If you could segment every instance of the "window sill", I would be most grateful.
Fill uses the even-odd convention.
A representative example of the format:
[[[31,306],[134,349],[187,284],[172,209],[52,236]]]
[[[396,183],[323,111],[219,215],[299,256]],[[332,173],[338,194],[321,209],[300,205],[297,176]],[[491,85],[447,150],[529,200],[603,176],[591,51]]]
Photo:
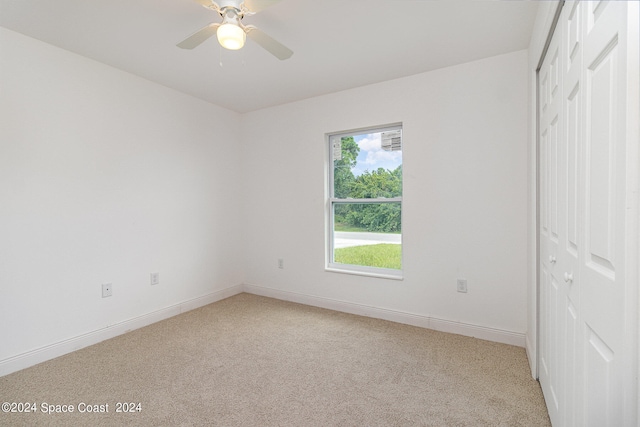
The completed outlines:
[[[326,272],[347,274],[354,275],[370,277],[386,279],[397,280],[401,281],[405,279],[404,278],[401,271],[396,272],[382,272],[366,271],[350,269],[331,266],[325,267]]]

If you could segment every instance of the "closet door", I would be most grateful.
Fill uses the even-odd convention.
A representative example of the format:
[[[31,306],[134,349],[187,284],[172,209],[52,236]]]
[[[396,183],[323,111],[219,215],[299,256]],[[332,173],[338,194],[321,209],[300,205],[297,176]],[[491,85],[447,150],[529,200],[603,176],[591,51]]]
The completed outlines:
[[[562,48],[560,32],[556,30],[539,73],[540,117],[540,165],[541,187],[541,276],[540,303],[541,315],[540,370],[541,382],[552,422],[559,417],[562,404],[562,354],[564,325],[561,307],[564,296],[563,282],[560,276],[562,270],[562,246],[565,238],[563,205],[565,205],[564,166],[562,136],[563,132],[562,111]]]
[[[541,383],[553,425],[573,425],[580,416],[573,410],[579,406],[580,378],[579,289],[580,276],[578,256],[581,243],[579,229],[579,192],[582,127],[582,114],[581,74],[582,54],[580,49],[581,25],[581,2],[566,2],[539,74],[541,100],[540,123],[541,225]]]
[[[637,374],[637,296],[638,236],[632,232],[637,229],[637,176],[633,168],[638,168],[637,113],[638,93],[629,87],[637,89],[638,3],[618,1],[566,1],[539,74],[540,269],[540,340],[539,344],[540,380],[553,426],[624,426],[637,424],[637,392],[634,378]]]
[[[584,249],[581,253],[581,291],[584,345],[582,350],[584,363],[584,426],[624,426],[624,421],[625,358],[624,351],[625,321],[628,315],[625,309],[626,260],[627,224],[626,214],[627,180],[626,157],[627,144],[638,144],[627,139],[627,62],[628,58],[627,37],[627,2],[585,2],[584,43],[583,49],[585,106],[584,135],[585,157],[584,162],[583,217]]]

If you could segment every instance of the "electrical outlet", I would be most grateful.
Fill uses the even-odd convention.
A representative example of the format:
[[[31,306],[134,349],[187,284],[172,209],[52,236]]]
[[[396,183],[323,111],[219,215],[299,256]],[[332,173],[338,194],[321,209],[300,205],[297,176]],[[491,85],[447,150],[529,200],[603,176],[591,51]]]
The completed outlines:
[[[278,258],[278,268],[280,269],[284,269],[284,261],[281,257],[279,260]]]
[[[155,285],[159,284],[159,273],[157,272],[155,273],[151,273],[150,276],[150,283],[151,285]]]
[[[102,297],[104,298],[113,296],[112,295],[112,284],[110,283],[105,283],[107,284],[102,284]]]
[[[467,291],[467,280],[465,279],[457,279],[457,291],[462,293],[466,293]]]

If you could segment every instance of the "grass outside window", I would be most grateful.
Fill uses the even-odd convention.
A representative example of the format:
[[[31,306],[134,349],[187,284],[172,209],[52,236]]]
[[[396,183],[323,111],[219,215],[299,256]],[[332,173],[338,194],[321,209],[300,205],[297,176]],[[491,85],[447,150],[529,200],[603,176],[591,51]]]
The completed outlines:
[[[378,244],[374,245],[357,246],[335,249],[335,262],[340,264],[361,265],[382,268],[397,269],[401,269],[401,245],[395,244]]]

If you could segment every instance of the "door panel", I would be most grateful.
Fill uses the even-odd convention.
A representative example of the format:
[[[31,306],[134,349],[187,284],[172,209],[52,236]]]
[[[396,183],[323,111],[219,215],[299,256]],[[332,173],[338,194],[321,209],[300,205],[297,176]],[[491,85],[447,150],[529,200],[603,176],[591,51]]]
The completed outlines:
[[[579,151],[580,146],[581,102],[580,82],[576,81],[566,99],[566,133],[567,151],[566,155],[567,201],[567,214],[566,219],[567,223],[566,248],[572,258],[577,259],[578,253],[578,186],[579,180],[578,173]]]
[[[589,258],[588,265],[610,279],[615,280],[614,253],[614,219],[616,215],[615,192],[615,181],[616,169],[614,153],[616,137],[615,133],[616,109],[615,99],[617,94],[616,79],[617,50],[615,40],[598,57],[596,62],[589,67],[587,81],[590,96],[587,105],[587,118],[590,123],[587,134],[588,143],[587,186],[586,192],[588,199],[586,216],[587,228],[586,242]]]
[[[561,196],[558,179],[559,155],[558,137],[559,131],[559,117],[556,111],[554,111],[555,115],[552,118],[549,127],[549,143],[548,147],[549,161],[548,167],[549,175],[549,228],[551,241],[554,245],[551,251],[557,251],[557,247],[559,232],[559,220],[558,218],[560,201],[559,198]]]
[[[548,310],[549,305],[547,296],[548,294],[549,283],[548,285],[549,277],[548,272],[544,265],[541,267],[540,284],[540,297],[541,305],[540,328],[541,331],[539,343],[540,363],[541,377],[546,379],[546,383],[548,383],[549,371],[549,364],[547,360],[549,353],[549,344],[548,344],[550,335],[549,326],[549,320],[550,316]]]
[[[548,387],[552,406],[554,412],[558,411],[560,406],[560,402],[559,398],[560,394],[558,390],[560,386],[560,338],[562,335],[560,332],[560,324],[558,316],[558,307],[560,299],[559,292],[559,283],[552,273],[550,276],[550,283],[548,296],[549,316],[548,331],[550,336],[548,349],[549,371]]]
[[[548,164],[548,129],[546,128],[541,130],[540,141],[540,193],[540,229],[542,237],[546,240],[549,235],[549,229],[548,225],[549,221],[549,216],[548,201],[549,197],[547,172]],[[545,243],[543,244],[541,250],[544,252],[542,257],[545,262],[548,260],[548,251]]]
[[[620,416],[616,416],[616,409],[613,404],[615,384],[613,373],[614,352],[591,328],[587,327],[586,354],[586,359],[585,372],[587,373],[586,380],[586,411],[587,426],[598,427],[622,425]],[[617,419],[620,424],[614,424]]]
[[[582,365],[579,361],[580,359],[580,342],[578,316],[578,311],[569,298],[565,308],[565,318],[566,328],[565,343],[566,349],[564,365],[564,378],[560,381],[564,381],[564,398],[565,426],[579,426],[581,417],[578,410],[581,400],[579,395],[582,389],[581,384],[578,380]]]

